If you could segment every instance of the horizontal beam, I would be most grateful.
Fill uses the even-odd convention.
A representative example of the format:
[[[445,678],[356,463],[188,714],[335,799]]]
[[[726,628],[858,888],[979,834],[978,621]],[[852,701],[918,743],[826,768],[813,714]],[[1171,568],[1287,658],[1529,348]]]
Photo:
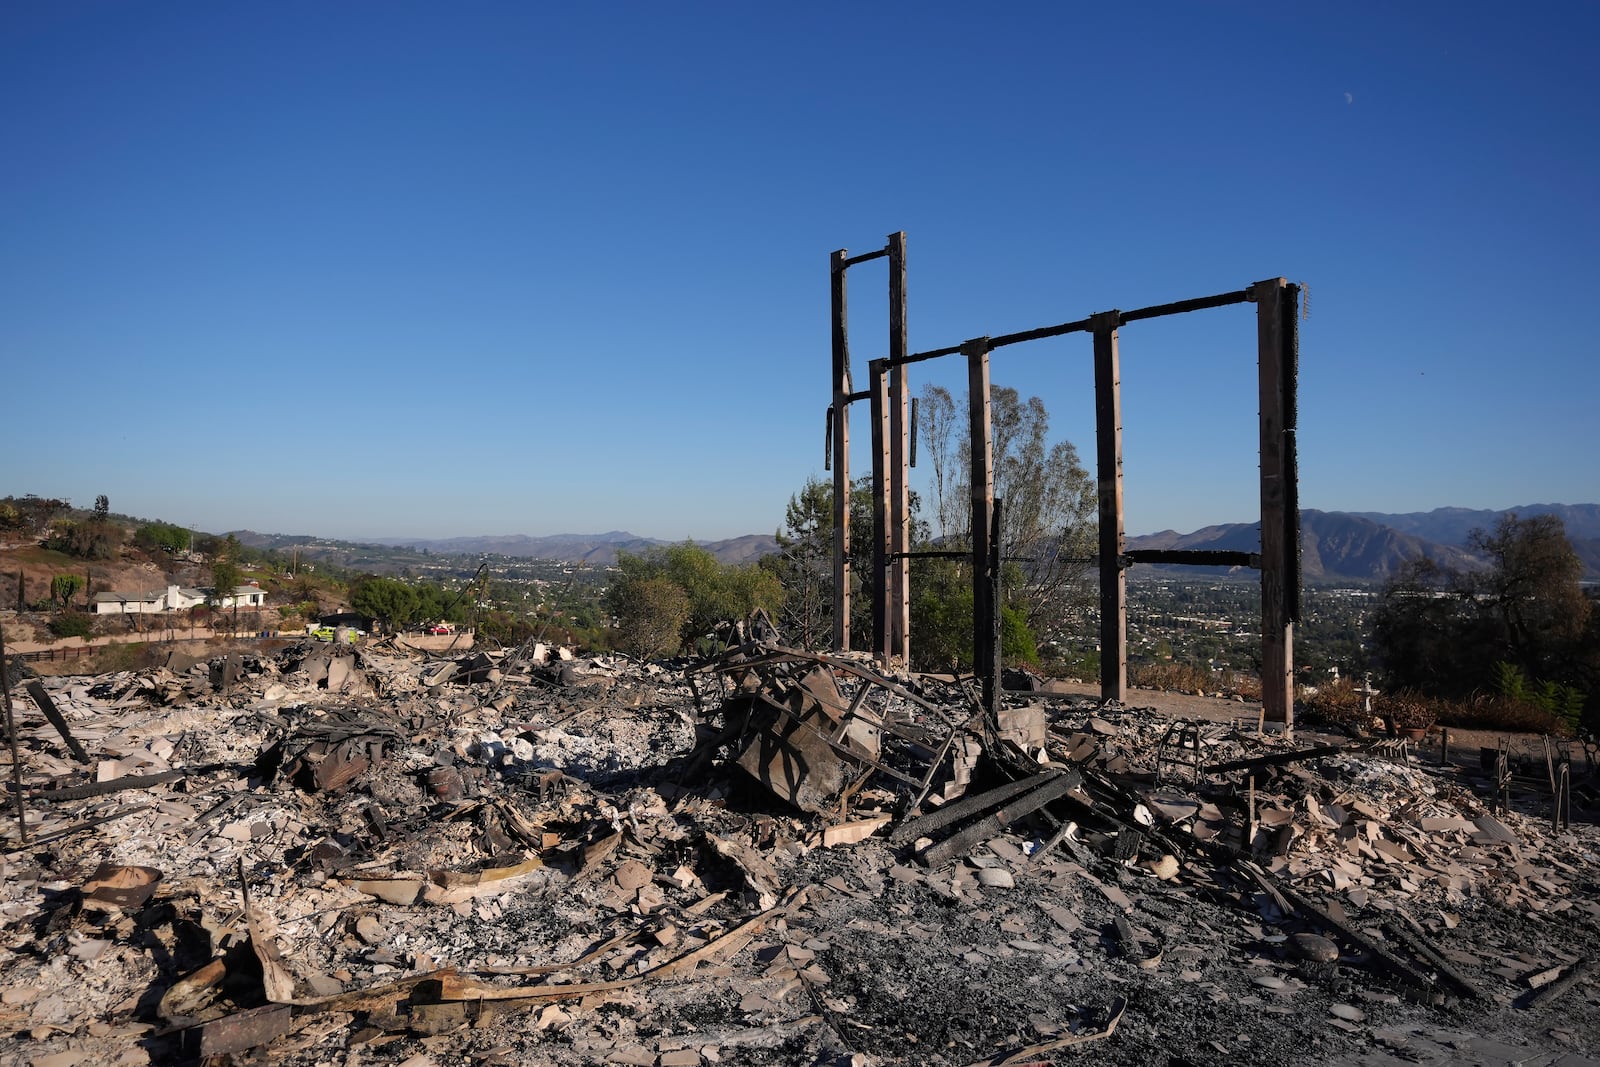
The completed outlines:
[[[1067,323],[1004,335],[993,336],[990,341],[991,349],[1028,341],[1087,331],[1091,328],[1092,318],[1086,318]]]
[[[1344,751],[1344,745],[1327,745],[1294,751],[1274,753],[1262,756],[1236,760],[1207,766],[1202,770],[1206,774],[1223,774],[1241,770],[1250,770],[1272,766],[1280,766],[1315,758],[1321,758],[1338,754]]]
[[[1121,555],[1125,566],[1139,563],[1148,564],[1179,564],[1228,567],[1241,566],[1259,568],[1261,563],[1260,553],[1226,550],[1177,550],[1149,549],[1145,550],[1128,550]]]
[[[1232,292],[1154,306],[1123,313],[1120,320],[1124,323],[1219,307],[1227,306],[1250,301],[1249,290],[1241,290]]]
[[[889,366],[905,365],[960,353],[962,346],[956,345],[924,352],[911,354],[898,359],[890,358]]]
[[[845,259],[839,264],[838,269],[842,270],[857,264],[888,256],[890,249],[886,246],[885,248]]]
[[[1118,313],[1117,326],[1131,322],[1248,302],[1251,298],[1248,289],[1197,298]],[[994,336],[989,339],[989,350],[1014,344],[1092,330],[1097,315],[1075,321],[1008,334]],[[963,346],[957,345],[913,354],[887,361],[889,366],[914,363],[959,353]]]

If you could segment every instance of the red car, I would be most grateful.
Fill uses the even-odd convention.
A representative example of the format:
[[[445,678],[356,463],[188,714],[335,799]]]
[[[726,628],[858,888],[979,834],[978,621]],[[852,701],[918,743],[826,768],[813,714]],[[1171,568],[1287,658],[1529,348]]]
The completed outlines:
[[[425,628],[425,633],[432,635],[445,635],[453,633],[453,628],[448,625],[440,624]]]

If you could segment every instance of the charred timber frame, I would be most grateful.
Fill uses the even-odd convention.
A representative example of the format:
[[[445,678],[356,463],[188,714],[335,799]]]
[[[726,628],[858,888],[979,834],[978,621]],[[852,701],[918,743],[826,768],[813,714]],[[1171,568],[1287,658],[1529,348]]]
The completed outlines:
[[[885,248],[850,258],[842,248],[830,255],[832,342],[832,402],[828,418],[829,454],[833,476],[833,649],[847,652],[852,646],[850,619],[853,560],[850,524],[849,404],[865,399],[872,403],[873,511],[877,533],[872,548],[874,655],[881,660],[896,659],[909,662],[909,569],[910,529],[908,460],[910,428],[908,416],[909,397],[904,359],[907,348],[905,233],[889,234]],[[851,266],[879,258],[889,259],[889,359],[869,363],[871,381],[866,391],[853,391],[849,357],[846,270]]]
[[[971,515],[974,606],[974,658],[986,713],[997,707],[1001,675],[998,505],[993,492],[992,431],[988,399],[990,353],[1008,345],[1081,332],[1092,333],[1095,377],[1100,599],[1101,699],[1122,700],[1126,689],[1126,568],[1137,562],[1259,567],[1262,592],[1263,719],[1293,730],[1293,630],[1299,614],[1300,585],[1296,434],[1299,288],[1275,277],[1241,290],[1127,311],[1108,311],[1077,320],[916,353],[906,352],[904,233],[896,233],[883,250],[848,259],[842,250],[832,255],[834,334],[834,405],[830,419],[834,475],[835,649],[849,650],[848,403],[872,399],[874,517],[879,534],[873,547],[874,653],[880,660],[910,657],[908,557],[909,539],[906,366],[957,354],[968,361],[970,454],[973,458]],[[1127,323],[1248,302],[1256,303],[1260,450],[1261,551],[1257,553],[1125,550],[1119,328]],[[871,363],[872,387],[860,393],[851,392],[845,322],[844,271],[852,264],[884,256],[890,259],[890,355]]]
[[[831,336],[832,358],[832,400],[830,420],[834,483],[833,500],[833,648],[847,652],[851,646],[850,620],[849,437],[848,408],[851,390],[847,329],[846,251],[841,248],[830,255]]]
[[[1101,674],[1101,699],[1123,701],[1127,684],[1126,657],[1126,572],[1121,560],[1125,549],[1120,372],[1118,344],[1119,311],[1109,311],[1093,317],[1093,346],[1096,418]],[[1106,649],[1116,649],[1116,656],[1105,655]]]
[[[998,541],[995,521],[997,513],[994,492],[989,356],[990,338],[971,339],[960,348],[968,363],[969,437],[971,444],[970,505],[972,577],[974,612],[973,629],[974,669],[981,684],[984,711],[993,720],[997,720],[1000,662],[994,636],[999,630],[1000,601],[996,596]],[[998,721],[990,721],[991,728],[998,729]]]
[[[1258,282],[1249,289],[1257,311],[1260,414],[1260,463],[1263,717],[1266,721],[1282,723],[1286,731],[1293,727],[1293,631],[1300,611],[1300,518],[1298,505],[1296,437],[1298,288],[1278,278]]]

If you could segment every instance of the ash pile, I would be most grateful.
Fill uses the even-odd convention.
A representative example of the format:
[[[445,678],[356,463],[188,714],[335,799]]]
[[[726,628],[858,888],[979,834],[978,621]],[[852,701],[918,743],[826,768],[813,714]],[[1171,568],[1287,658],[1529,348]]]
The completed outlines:
[[[1600,835],[1593,824],[1590,754],[1544,748],[1551,778],[1512,776],[1506,751],[1438,763],[1393,742],[1262,735],[1252,717],[1199,723],[1066,695],[1033,678],[992,714],[960,680],[885,673],[865,659],[797,651],[767,640],[692,663],[645,664],[536,646],[437,660],[389,644],[350,650],[307,642],[272,655],[173,659],[155,671],[24,681],[13,695],[18,759],[8,784],[0,952],[0,1064],[89,1064],[786,1064],[1589,1063],[1600,1043]]]

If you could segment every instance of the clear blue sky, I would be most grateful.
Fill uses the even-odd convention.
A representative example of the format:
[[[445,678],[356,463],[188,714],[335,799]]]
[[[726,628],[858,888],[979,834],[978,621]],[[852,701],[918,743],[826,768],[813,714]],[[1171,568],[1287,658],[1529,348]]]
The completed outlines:
[[[1311,286],[1302,338],[1301,501],[1308,508],[1391,511],[1600,501],[1600,361],[1596,357],[1600,6],[1574,3],[1033,5],[934,4],[99,3],[9,2],[0,13],[0,366],[0,492],[110,497],[114,509],[186,524],[351,537],[610,530],[703,540],[774,529],[790,493],[821,468],[828,381],[827,253],[877,249],[891,230],[907,230],[912,349],[1237,288],[1278,275]],[[1191,528],[1256,515],[1253,317],[1247,305],[1122,330],[1129,532]],[[1082,336],[997,353],[993,378],[1047,401],[1057,431],[1094,457],[1089,341]],[[884,272],[879,262],[851,270],[856,381],[884,347]],[[912,381],[960,385],[954,365],[918,367]]]

